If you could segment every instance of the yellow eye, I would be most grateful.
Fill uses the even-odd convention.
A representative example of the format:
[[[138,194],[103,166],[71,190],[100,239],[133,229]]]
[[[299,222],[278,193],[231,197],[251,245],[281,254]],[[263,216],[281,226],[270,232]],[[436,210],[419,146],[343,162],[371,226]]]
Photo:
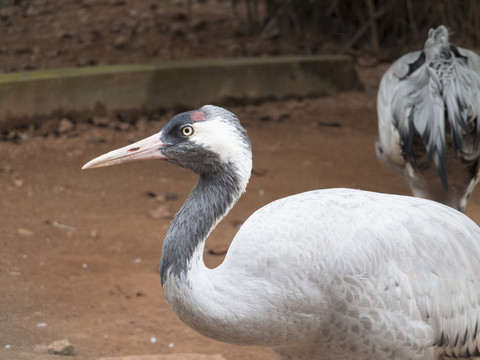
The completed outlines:
[[[191,125],[187,125],[183,127],[182,127],[181,131],[182,135],[186,137],[190,137],[194,133],[194,129]]]

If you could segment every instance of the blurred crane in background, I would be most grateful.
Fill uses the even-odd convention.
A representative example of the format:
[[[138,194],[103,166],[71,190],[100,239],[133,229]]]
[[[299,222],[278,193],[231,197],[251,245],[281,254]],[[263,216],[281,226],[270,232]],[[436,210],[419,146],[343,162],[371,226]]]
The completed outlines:
[[[468,199],[479,180],[479,156],[480,123],[478,125],[478,115],[480,111],[480,57],[470,50],[457,47],[449,42],[447,27],[443,26],[430,30],[423,50],[406,54],[397,60],[387,71],[380,82],[377,103],[379,134],[376,150],[379,160],[403,175],[415,196],[432,199],[463,211]]]

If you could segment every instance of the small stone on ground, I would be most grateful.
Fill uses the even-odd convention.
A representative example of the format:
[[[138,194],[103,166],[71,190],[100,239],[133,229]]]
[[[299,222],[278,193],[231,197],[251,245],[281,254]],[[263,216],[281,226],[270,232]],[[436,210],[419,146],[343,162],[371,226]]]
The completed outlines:
[[[66,339],[61,339],[63,340],[59,340],[55,341],[48,346],[48,353],[52,354],[68,356],[74,354],[74,346],[70,344],[70,342]]]

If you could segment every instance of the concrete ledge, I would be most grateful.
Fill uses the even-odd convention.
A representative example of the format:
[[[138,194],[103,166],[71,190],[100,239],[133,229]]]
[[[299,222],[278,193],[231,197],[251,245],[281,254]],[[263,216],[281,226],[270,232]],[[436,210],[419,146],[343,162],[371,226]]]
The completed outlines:
[[[344,56],[297,56],[289,57],[249,58],[165,62],[156,64],[134,65],[124,65],[25,72],[0,75],[0,129],[23,125],[52,116],[67,115],[71,113],[94,114],[99,112],[108,113],[119,111],[148,110],[179,108],[194,108],[209,103],[221,104],[228,100],[254,101],[261,99],[279,99],[291,97],[321,96],[344,90],[361,88],[360,83],[354,70],[351,58]]]
[[[219,354],[210,355],[194,353],[178,353],[180,354],[154,355],[138,355],[119,357],[103,357],[98,360],[226,360],[223,356]]]

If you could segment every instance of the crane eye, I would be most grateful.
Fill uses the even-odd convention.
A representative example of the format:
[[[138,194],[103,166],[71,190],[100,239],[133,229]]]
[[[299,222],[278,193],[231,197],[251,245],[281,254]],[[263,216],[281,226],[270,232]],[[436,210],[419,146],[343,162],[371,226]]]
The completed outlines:
[[[194,132],[194,128],[190,125],[187,125],[181,128],[181,132],[183,136],[188,137],[192,136]]]

